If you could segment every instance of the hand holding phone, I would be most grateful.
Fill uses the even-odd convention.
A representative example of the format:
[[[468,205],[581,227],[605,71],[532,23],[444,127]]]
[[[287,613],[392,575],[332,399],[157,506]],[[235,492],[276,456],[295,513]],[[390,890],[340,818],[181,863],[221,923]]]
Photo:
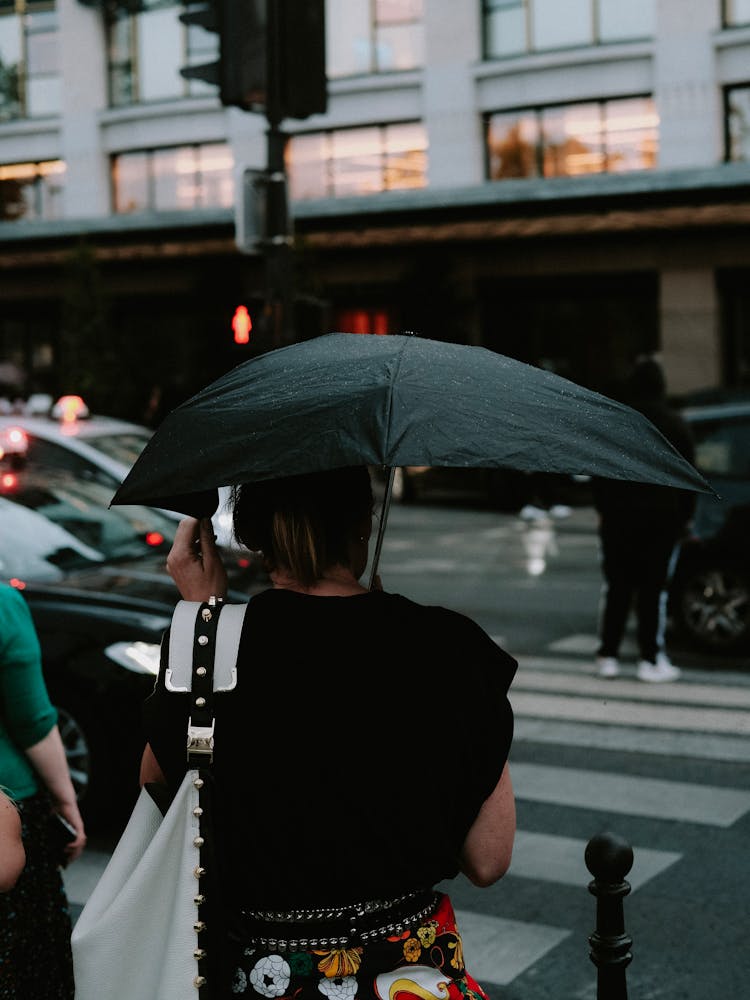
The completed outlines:
[[[65,847],[76,839],[77,835],[77,831],[64,816],[57,812],[52,812],[51,817],[50,828],[51,832],[52,850],[60,865],[64,867],[67,865],[69,859]]]

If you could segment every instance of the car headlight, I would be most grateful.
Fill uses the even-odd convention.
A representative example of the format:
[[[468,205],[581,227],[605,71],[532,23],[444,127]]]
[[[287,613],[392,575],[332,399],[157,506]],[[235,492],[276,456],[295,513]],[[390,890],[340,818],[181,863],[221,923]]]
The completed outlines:
[[[132,642],[120,641],[107,646],[104,652],[109,658],[120,666],[137,673],[143,674],[158,675],[160,660],[160,648],[159,644],[136,641]]]

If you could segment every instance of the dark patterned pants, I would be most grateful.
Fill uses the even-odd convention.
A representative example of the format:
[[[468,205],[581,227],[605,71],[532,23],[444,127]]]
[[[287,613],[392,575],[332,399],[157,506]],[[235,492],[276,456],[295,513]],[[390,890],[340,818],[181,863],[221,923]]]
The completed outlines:
[[[22,821],[22,834],[27,858],[26,865],[14,888],[6,893],[0,893],[0,1000],[74,1000],[72,957],[70,941],[72,927],[70,912],[60,869],[54,856],[49,836],[49,803],[44,795],[38,794],[19,802]]]

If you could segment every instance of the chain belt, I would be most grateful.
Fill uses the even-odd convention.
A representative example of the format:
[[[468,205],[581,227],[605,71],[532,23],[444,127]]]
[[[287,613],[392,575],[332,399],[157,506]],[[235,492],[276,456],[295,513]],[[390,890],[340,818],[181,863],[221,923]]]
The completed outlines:
[[[242,910],[243,937],[250,944],[277,952],[300,951],[317,948],[343,948],[367,943],[400,934],[423,921],[435,911],[439,894],[432,890],[416,890],[390,900],[376,900],[333,907],[291,910],[286,912]]]

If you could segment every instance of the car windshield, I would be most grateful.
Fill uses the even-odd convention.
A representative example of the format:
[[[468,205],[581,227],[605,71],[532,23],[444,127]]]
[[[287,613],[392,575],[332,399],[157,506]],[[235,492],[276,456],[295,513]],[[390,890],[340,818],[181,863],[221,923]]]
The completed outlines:
[[[100,484],[76,478],[61,471],[47,471],[43,476],[33,470],[5,473],[0,481],[0,578],[27,581],[54,581],[71,570],[108,562],[133,559],[148,553],[166,551],[173,541],[177,523],[156,509],[132,505],[109,509],[111,490]]]
[[[145,431],[121,431],[110,434],[98,434],[87,439],[87,443],[110,458],[119,462],[128,467],[132,466],[143,450],[151,437],[151,432]]]
[[[700,472],[709,477],[723,477],[743,479],[750,479],[750,418],[721,420],[715,419],[693,420],[691,424],[695,441],[695,463]]]

